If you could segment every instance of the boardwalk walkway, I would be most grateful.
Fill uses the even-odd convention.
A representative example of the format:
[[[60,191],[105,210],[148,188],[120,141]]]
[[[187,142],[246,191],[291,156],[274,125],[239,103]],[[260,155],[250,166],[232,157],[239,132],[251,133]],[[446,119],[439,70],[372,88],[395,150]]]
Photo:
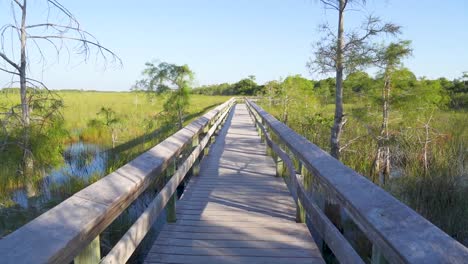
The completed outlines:
[[[265,155],[265,145],[261,142],[253,123],[244,104],[238,104],[234,108],[206,158],[202,162],[199,176],[193,177],[181,199],[177,204],[177,223],[166,225],[154,243],[144,262],[149,263],[269,263],[324,263],[319,251],[306,226],[295,222],[295,205],[283,180],[275,177],[275,165],[271,157]]]

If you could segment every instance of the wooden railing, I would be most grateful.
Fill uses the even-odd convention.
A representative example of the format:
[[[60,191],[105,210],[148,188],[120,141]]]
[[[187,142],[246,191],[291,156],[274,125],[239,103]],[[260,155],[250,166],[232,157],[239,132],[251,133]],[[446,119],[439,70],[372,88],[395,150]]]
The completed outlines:
[[[151,149],[117,170],[82,190],[14,232],[0,240],[0,263],[69,263],[73,261],[77,263],[125,263],[145,236],[160,213],[166,208],[168,222],[175,221],[175,216],[176,189],[191,168],[196,174],[200,155],[206,148],[225,119],[236,100],[232,98],[191,123]],[[167,182],[147,208],[109,253],[102,260],[100,254],[99,235],[135,200],[146,190],[149,185],[162,177],[168,177]],[[186,152],[189,147],[189,155],[181,158],[181,153]]]
[[[370,262],[375,263],[468,263],[468,249],[435,226],[427,220],[366,178],[349,168],[266,112],[252,101],[246,100],[249,111],[255,121],[260,134],[267,143],[269,152],[276,160],[278,176],[284,176],[289,189],[297,204],[297,221],[303,222],[306,215],[315,231],[331,250],[340,263],[364,263],[362,259],[343,234],[347,230],[339,230],[329,217],[330,211],[327,205],[334,204],[331,208],[338,211],[339,216],[343,211],[372,244]]]

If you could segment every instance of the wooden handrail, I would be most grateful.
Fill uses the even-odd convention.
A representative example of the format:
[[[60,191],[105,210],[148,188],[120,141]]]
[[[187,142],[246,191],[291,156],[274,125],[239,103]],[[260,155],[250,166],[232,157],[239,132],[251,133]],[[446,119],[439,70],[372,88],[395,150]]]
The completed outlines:
[[[250,100],[246,100],[247,104],[260,119],[260,123],[277,136],[280,140],[306,168],[324,188],[328,195],[345,208],[354,222],[364,233],[371,242],[382,253],[386,260],[392,263],[465,263],[468,258],[468,249],[445,233],[416,212],[364,177],[343,164],[315,145],[279,121],[260,107]],[[313,200],[302,197],[305,193],[298,190],[298,196],[302,203]]]
[[[265,138],[268,148],[269,146],[283,162],[286,165],[287,173],[291,182],[286,182],[289,190],[296,203],[298,210],[303,206],[306,212],[309,216],[315,228],[319,233],[321,237],[325,240],[334,254],[341,263],[359,264],[363,264],[364,262],[350,244],[333,224],[319,208],[312,201],[308,196],[298,177],[301,177],[296,172],[294,165],[291,159],[272,139],[264,125],[262,124],[261,117],[248,105],[248,109],[255,122],[262,132]]]
[[[177,157],[186,146],[192,144],[192,140],[204,131],[211,124],[220,119],[227,110],[235,103],[235,98],[231,99],[205,114],[146,152],[117,170],[75,194],[61,203],[17,230],[0,240],[0,263],[69,263],[85,248],[151,184],[168,166],[170,161]]]
[[[226,109],[219,117],[203,138],[170,179],[153,200],[142,214],[108,254],[102,259],[101,263],[106,264],[126,263],[152,226],[154,222],[163,210],[172,195],[173,196],[177,188],[194,164],[196,160],[205,148],[218,127],[227,116],[229,109]]]

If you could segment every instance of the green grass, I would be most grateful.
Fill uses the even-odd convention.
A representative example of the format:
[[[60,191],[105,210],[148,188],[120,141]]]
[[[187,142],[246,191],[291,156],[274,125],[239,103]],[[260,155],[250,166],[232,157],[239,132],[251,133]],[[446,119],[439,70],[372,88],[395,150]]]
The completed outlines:
[[[163,95],[150,98],[144,93],[116,92],[65,92],[61,91],[55,94],[62,99],[64,104],[62,111],[66,135],[57,135],[54,141],[54,155],[50,153],[50,148],[44,148],[49,144],[41,140],[36,145],[36,153],[56,161],[54,164],[44,164],[46,160],[37,163],[37,167],[48,166],[60,166],[61,150],[69,143],[79,141],[97,144],[105,148],[112,147],[111,132],[108,127],[94,127],[89,125],[91,120],[99,118],[97,114],[102,107],[111,108],[119,119],[119,123],[116,126],[117,141],[116,146],[124,144],[125,148],[118,148],[118,153],[114,152],[108,164],[108,172],[116,169],[141,153],[155,145],[175,131],[175,127],[167,127],[161,130],[163,123],[161,112],[163,108],[163,104],[166,99]],[[8,153],[15,153],[17,158],[4,159],[0,160],[0,197],[5,197],[7,191],[21,186],[21,181],[15,173],[20,164],[21,150],[12,150]],[[186,124],[217,105],[224,102],[231,97],[225,96],[214,96],[192,95],[185,120]],[[18,104],[19,100],[19,93],[0,93],[0,106],[6,107]],[[6,204],[5,200],[0,199],[0,204]],[[54,131],[50,130],[47,134],[52,135]],[[129,142],[133,144],[125,144]]]
[[[65,104],[64,111],[64,116],[66,129],[71,132],[72,137],[75,137],[81,133],[86,133],[88,122],[92,119],[97,118],[97,114],[102,107],[109,107],[113,109],[121,119],[120,128],[118,132],[119,142],[125,142],[131,139],[142,135],[150,130],[157,128],[160,124],[157,116],[162,110],[165,98],[161,96],[156,97],[151,100],[143,93],[117,93],[95,92],[62,92],[58,94],[63,98]],[[212,107],[225,101],[230,97],[223,96],[207,96],[193,95],[190,100],[189,115],[205,110],[206,111],[208,107]],[[109,145],[109,135],[104,135],[104,142],[101,135],[97,138],[91,135],[85,140],[101,144]]]
[[[465,229],[468,225],[468,172],[468,116],[465,110],[460,111],[437,109],[433,111],[423,111],[409,107],[405,109],[394,107],[391,111],[390,121],[392,167],[392,171],[402,177],[390,179],[383,187],[396,197],[408,205],[450,235],[468,246],[468,233]],[[379,130],[381,119],[381,114],[379,106],[361,102],[345,105],[345,117],[348,121],[344,128],[342,138],[342,146],[351,140],[358,138],[341,153],[341,161],[348,166],[377,183],[377,178],[370,174],[377,145],[375,135]],[[330,128],[333,122],[334,104],[318,105],[313,108],[304,109],[305,102],[299,98],[295,104],[291,104],[289,111],[287,125],[323,149],[329,151]],[[425,136],[424,123],[431,114],[429,152],[429,170],[425,173],[423,165],[423,147]],[[260,102],[263,108],[281,120],[282,114],[281,105],[269,107],[268,102]]]
[[[66,133],[54,136],[53,152],[48,146],[48,139],[32,141],[37,142],[36,153],[45,157],[49,160],[56,159],[57,161],[54,166],[61,166],[61,153],[67,144],[76,141],[84,141],[97,144],[110,150],[108,155],[107,168],[103,175],[93,175],[88,182],[71,176],[67,183],[63,185],[50,187],[54,195],[52,200],[38,208],[34,207],[26,209],[20,207],[12,201],[10,195],[11,191],[24,186],[26,182],[15,172],[21,163],[22,150],[14,149],[0,153],[0,237],[7,234],[41,214],[76,192],[122,166],[126,163],[171,135],[177,130],[175,125],[164,123],[161,114],[166,97],[158,96],[149,100],[144,93],[114,92],[60,92],[56,94],[63,99],[64,105],[62,111],[65,129]],[[184,123],[187,124],[212,108],[228,100],[229,96],[214,96],[192,95]],[[97,114],[102,107],[111,108],[120,120],[116,128],[118,136],[118,141],[115,149],[111,149],[111,133],[107,127],[95,127],[90,125],[91,120],[98,118]],[[0,93],[0,106],[7,107],[19,103],[19,94],[8,94]],[[42,164],[36,161],[35,166],[40,172],[43,167],[51,169],[51,164]],[[33,178],[36,185],[40,183],[43,173],[37,172]],[[5,160],[2,155],[11,156],[11,152],[18,155]],[[48,134],[52,135],[56,132],[52,129]]]

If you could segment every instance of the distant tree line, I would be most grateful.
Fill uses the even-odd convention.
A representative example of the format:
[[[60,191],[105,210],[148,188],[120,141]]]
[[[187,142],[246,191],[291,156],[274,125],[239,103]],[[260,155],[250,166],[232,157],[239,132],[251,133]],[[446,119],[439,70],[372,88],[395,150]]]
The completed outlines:
[[[264,85],[258,85],[255,80],[255,77],[251,75],[249,78],[245,78],[233,84],[226,83],[209,85],[204,85],[200,87],[192,89],[192,94],[215,95],[244,95],[249,96],[254,95],[261,94],[264,89]]]
[[[394,101],[412,100],[423,97],[431,100],[441,108],[448,107],[454,109],[466,109],[468,106],[468,73],[464,73],[461,77],[453,80],[442,78],[432,80],[424,78],[418,78],[408,69],[400,69],[393,73],[395,80],[395,95]],[[257,84],[253,76],[241,80],[233,84],[225,83],[209,85],[204,85],[193,89],[192,94],[215,95],[275,96],[279,94],[286,88],[283,86],[300,87],[313,93],[322,103],[329,104],[333,104],[335,99],[335,78],[333,77],[317,80],[310,80],[297,75],[288,77],[283,80],[266,82],[268,83],[261,85]],[[347,98],[347,103],[353,103],[367,96],[372,95],[378,96],[381,92],[381,88],[384,82],[384,75],[381,74],[374,77],[363,71],[357,71],[348,75],[344,80],[344,97]]]

